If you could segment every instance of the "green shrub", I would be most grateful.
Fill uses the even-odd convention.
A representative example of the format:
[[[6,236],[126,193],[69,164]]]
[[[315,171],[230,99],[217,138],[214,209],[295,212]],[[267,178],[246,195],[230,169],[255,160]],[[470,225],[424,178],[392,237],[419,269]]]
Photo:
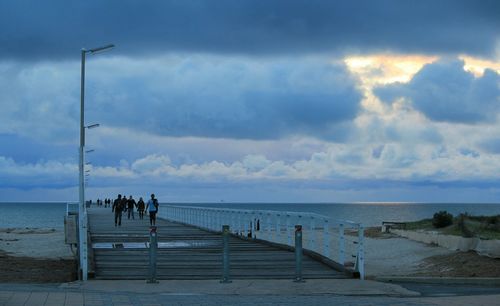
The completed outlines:
[[[487,221],[489,225],[490,224],[494,225],[498,223],[499,223],[498,216],[490,216]]]
[[[463,237],[465,237],[469,238],[474,237],[474,233],[468,228],[466,223],[467,215],[468,214],[460,214],[458,217],[457,227],[461,232]]]
[[[449,213],[446,211],[441,211],[439,212],[434,214],[432,221],[433,226],[436,228],[442,228],[450,225],[453,224],[453,215]]]

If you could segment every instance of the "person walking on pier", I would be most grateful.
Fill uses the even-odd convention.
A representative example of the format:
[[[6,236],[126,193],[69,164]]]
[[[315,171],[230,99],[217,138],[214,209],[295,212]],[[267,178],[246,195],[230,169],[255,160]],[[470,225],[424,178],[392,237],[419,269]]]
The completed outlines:
[[[148,202],[146,206],[146,210],[148,210],[150,218],[150,225],[153,226],[155,225],[156,221],[156,215],[158,211],[159,203],[158,205],[158,200],[156,199],[154,194],[151,194],[151,198]]]
[[[139,218],[142,220],[144,216],[145,204],[145,202],[144,202],[142,197],[140,197],[139,201],[137,203],[138,210],[139,214]]]
[[[132,219],[135,219],[134,214],[134,208],[138,207],[137,206],[136,202],[132,197],[132,195],[130,195],[128,200],[127,201],[128,218],[129,220],[131,215],[132,215]]]
[[[122,206],[123,208],[123,212],[127,212],[127,199],[125,194],[124,194],[121,200]]]
[[[124,208],[123,202],[122,199],[121,194],[118,194],[118,198],[114,200],[114,202],[112,208],[113,213],[114,211],[115,217],[115,228],[118,224],[118,226],[121,226],[122,212]]]

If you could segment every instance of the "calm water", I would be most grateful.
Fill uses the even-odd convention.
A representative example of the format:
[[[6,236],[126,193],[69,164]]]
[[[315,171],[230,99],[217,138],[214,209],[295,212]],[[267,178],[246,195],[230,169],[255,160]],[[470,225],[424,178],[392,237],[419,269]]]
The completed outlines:
[[[471,204],[449,203],[443,204],[435,203],[431,204],[411,203],[375,203],[365,204],[353,203],[331,204],[284,204],[222,203],[206,204],[194,203],[190,204],[185,203],[176,205],[229,208],[289,211],[313,212],[339,219],[344,219],[361,222],[366,226],[380,225],[382,221],[412,221],[432,217],[435,212],[442,210],[446,210],[454,215],[465,212],[475,215],[493,215],[500,214],[500,204]],[[62,203],[0,203],[0,227],[41,227],[62,229],[66,205]]]
[[[64,217],[66,210],[66,203],[0,203],[0,228],[17,227],[32,227],[55,228],[62,229],[64,226]]]

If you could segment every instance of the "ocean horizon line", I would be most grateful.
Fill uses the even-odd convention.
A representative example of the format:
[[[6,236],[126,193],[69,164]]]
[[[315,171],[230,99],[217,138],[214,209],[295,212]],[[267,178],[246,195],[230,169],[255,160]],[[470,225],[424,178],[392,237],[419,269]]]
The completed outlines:
[[[296,205],[305,204],[303,205],[320,204],[332,205],[359,204],[364,205],[368,204],[379,205],[396,205],[421,204],[425,205],[446,204],[475,205],[500,205],[500,202],[447,202],[441,201],[441,202],[397,201],[364,201],[342,202],[289,202],[279,201],[281,202],[263,201],[250,201],[246,202],[242,201],[195,201],[191,202],[187,201],[169,202],[159,202],[162,204],[170,204],[174,205],[179,204],[237,204],[235,205],[244,204],[258,204],[289,205],[291,204]],[[44,204],[55,204],[78,203],[78,201],[0,201],[0,204],[37,204],[35,203]],[[94,204],[94,199],[92,199]]]

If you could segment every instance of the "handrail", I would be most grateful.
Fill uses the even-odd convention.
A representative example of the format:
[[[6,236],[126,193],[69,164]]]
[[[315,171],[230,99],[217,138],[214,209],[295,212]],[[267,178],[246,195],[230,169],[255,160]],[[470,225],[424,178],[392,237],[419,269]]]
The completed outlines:
[[[346,220],[342,220],[336,219],[326,216],[315,213],[307,212],[295,212],[285,211],[263,210],[237,209],[225,208],[203,207],[199,206],[169,205],[162,205],[162,207],[183,208],[201,209],[205,210],[220,211],[244,212],[250,213],[255,212],[263,212],[271,214],[283,214],[285,213],[291,216],[297,216],[301,217],[303,216],[308,217],[312,217],[320,219],[327,219],[334,222],[338,224],[349,224],[356,227],[362,224],[354,221]]]
[[[353,264],[355,271],[359,272],[360,278],[364,279],[364,228],[362,224],[348,220],[340,220],[314,213],[306,212],[299,212],[264,210],[237,209],[172,205],[162,205],[158,216],[170,220],[195,226],[212,231],[221,232],[223,225],[229,225],[232,234],[294,246],[292,237],[295,225],[302,225],[305,244],[304,248],[321,254],[326,257],[336,261],[343,266]],[[346,255],[356,259],[351,262]],[[346,233],[346,229],[351,231]]]

